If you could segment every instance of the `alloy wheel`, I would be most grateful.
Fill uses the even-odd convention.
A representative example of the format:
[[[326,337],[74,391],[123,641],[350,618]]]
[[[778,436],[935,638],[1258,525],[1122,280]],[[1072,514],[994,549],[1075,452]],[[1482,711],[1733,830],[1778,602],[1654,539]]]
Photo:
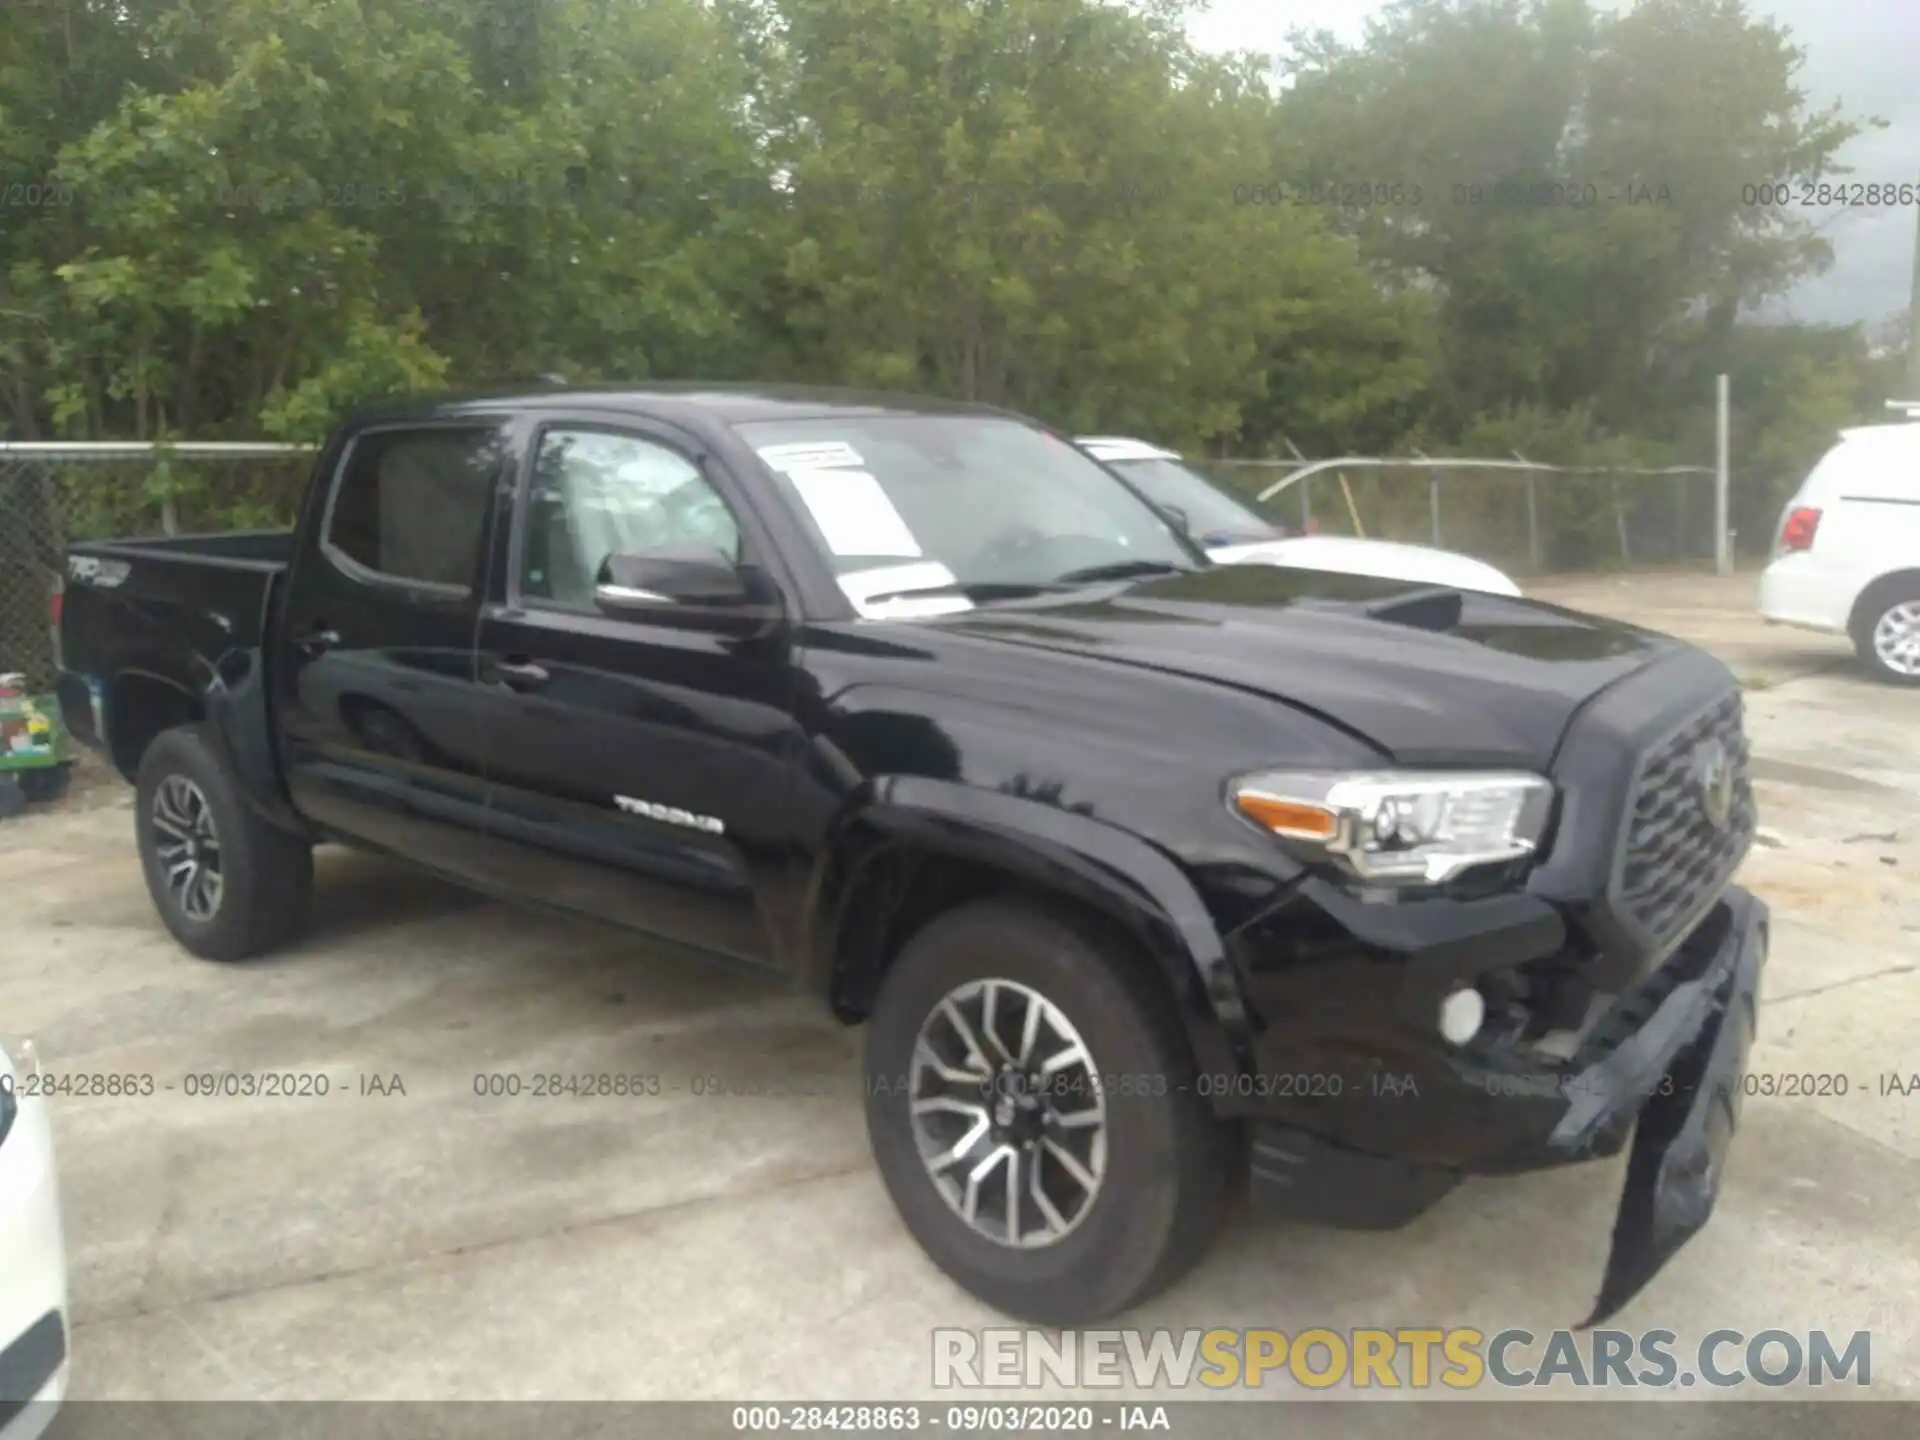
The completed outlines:
[[[1889,669],[1904,676],[1920,677],[1920,600],[1894,605],[1881,615],[1875,626],[1872,641],[1876,656]]]
[[[203,922],[212,919],[219,907],[223,890],[222,860],[217,829],[206,796],[193,781],[181,775],[168,775],[155,790],[150,816],[156,852],[162,867],[167,889],[186,918]]]
[[[1107,1101],[1089,1048],[1062,1010],[1031,987],[1007,979],[981,979],[954,988],[927,1015],[916,1038],[908,1088],[915,1141],[929,1177],[953,1211],[979,1235],[1002,1245],[1030,1249],[1054,1244],[1071,1232],[1091,1210],[1103,1184],[1107,1160]]]

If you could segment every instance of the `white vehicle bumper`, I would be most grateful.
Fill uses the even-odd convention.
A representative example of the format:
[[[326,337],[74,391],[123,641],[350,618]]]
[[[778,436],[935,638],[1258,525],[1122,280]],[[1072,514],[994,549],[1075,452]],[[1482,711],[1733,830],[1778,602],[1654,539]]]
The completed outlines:
[[[1852,583],[1823,566],[1812,552],[1797,552],[1779,556],[1763,571],[1757,591],[1760,614],[1770,622],[1831,633],[1845,633],[1855,595]]]
[[[52,1420],[65,1393],[67,1374],[67,1278],[52,1145],[44,1098],[16,1093],[17,1114],[0,1144],[0,1440],[36,1440]],[[0,1054],[0,1084],[14,1084],[12,1069]]]

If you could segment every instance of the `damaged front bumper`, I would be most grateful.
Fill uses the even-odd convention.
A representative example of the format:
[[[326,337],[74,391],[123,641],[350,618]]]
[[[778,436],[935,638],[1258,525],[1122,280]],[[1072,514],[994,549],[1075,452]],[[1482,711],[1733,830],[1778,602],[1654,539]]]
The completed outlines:
[[[1678,986],[1635,1039],[1648,1039],[1628,1055],[1629,1042],[1600,1064],[1621,1075],[1621,1085],[1637,1087],[1653,1072],[1655,1092],[1639,1113],[1605,1275],[1588,1327],[1601,1323],[1623,1307],[1709,1219],[1717,1196],[1724,1159],[1739,1121],[1748,1054],[1757,1033],[1758,989],[1768,947],[1767,907],[1742,890],[1730,900],[1727,930],[1714,966],[1697,979]],[[1567,1117],[1575,1127],[1613,1123],[1599,1112]],[[1679,1047],[1660,1060],[1665,1036],[1683,1036]]]
[[[1389,1103],[1379,1083],[1347,1089],[1360,1103],[1253,1116],[1253,1182],[1258,1199],[1296,1218],[1348,1227],[1385,1228],[1408,1222],[1466,1175],[1518,1173],[1616,1155],[1632,1140],[1607,1268],[1589,1326],[1616,1314],[1708,1219],[1717,1193],[1721,1167],[1739,1117],[1746,1061],[1756,1031],[1758,982],[1767,954],[1769,921],[1766,905],[1738,886],[1731,888],[1657,973],[1612,1005],[1565,1064],[1527,1069],[1505,1058],[1420,1047],[1417,1052],[1387,1053],[1386,1070],[1414,1077],[1414,1098]]]

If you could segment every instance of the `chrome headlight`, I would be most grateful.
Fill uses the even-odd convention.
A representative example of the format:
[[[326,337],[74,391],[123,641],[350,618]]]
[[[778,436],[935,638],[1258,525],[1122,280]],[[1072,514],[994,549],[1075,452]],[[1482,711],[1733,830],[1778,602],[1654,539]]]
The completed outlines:
[[[1436,885],[1480,866],[1511,861],[1532,854],[1541,839],[1550,817],[1554,790],[1545,778],[1522,772],[1377,772],[1357,773],[1272,771],[1242,777],[1229,784],[1229,801],[1237,813],[1276,836],[1323,852],[1359,879],[1382,884]]]

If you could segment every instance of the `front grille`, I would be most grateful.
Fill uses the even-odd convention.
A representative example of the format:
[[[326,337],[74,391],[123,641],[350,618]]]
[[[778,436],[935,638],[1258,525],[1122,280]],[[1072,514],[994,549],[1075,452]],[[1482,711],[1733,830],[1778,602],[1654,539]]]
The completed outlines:
[[[1642,1030],[1676,989],[1701,977],[1724,945],[1729,931],[1722,911],[1718,923],[1708,922],[1694,928],[1674,955],[1631,989],[1615,997],[1586,1028],[1567,1067],[1577,1073],[1605,1059]]]
[[[1726,882],[1752,843],[1756,817],[1740,692],[1732,690],[1679,727],[1646,755],[1633,791],[1616,891],[1623,911],[1660,947],[1670,944]],[[1717,752],[1731,769],[1731,803],[1723,823],[1715,823],[1708,795],[1708,759]]]

